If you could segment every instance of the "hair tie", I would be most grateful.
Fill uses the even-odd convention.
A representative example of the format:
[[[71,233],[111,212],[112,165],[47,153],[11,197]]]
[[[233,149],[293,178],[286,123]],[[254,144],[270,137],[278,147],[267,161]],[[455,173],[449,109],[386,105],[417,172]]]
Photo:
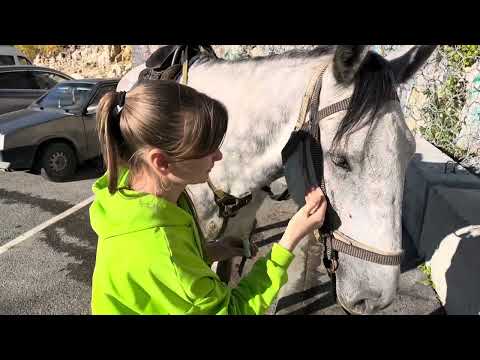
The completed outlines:
[[[116,92],[116,112],[117,116],[119,116],[121,111],[122,111],[125,103],[126,92],[124,91],[119,91],[121,92]]]

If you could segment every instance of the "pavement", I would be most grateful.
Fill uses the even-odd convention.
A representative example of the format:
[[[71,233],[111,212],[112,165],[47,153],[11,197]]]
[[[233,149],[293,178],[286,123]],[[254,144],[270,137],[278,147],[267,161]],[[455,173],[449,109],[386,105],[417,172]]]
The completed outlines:
[[[90,226],[88,210],[89,206],[84,207],[27,238],[15,246],[0,253],[0,314],[60,314],[90,314],[91,278],[94,266],[97,238]],[[65,183],[51,183],[40,176],[24,172],[0,173],[0,216],[2,223],[0,234],[0,247],[80,203],[92,195],[91,187],[98,174],[92,167],[84,166],[73,180]],[[381,314],[431,314],[442,313],[442,309],[433,289],[418,282],[426,278],[414,265],[405,267],[401,277],[399,296],[389,308],[383,310]],[[329,280],[325,273],[319,273],[317,282],[301,296],[301,306],[295,304],[296,294],[286,294],[270,309],[269,313],[312,314],[322,315],[331,314],[345,315],[344,311],[336,304],[329,291],[330,287]],[[268,252],[274,241],[278,241],[289,219],[296,209],[291,200],[283,202],[272,202],[268,198],[257,213],[257,225],[251,238],[260,246],[259,256]],[[245,264],[243,273],[247,273],[254,262],[249,259]],[[239,280],[238,276],[231,281],[232,286]],[[286,297],[290,305],[282,307]],[[238,267],[240,259],[235,259]],[[415,263],[415,257],[409,256]]]
[[[437,315],[445,313],[436,293],[432,287],[424,284],[427,276],[417,268],[421,261],[418,256],[412,242],[404,230],[403,235],[403,244],[405,252],[404,260],[401,266],[401,272],[398,295],[391,305],[376,314],[380,315]],[[321,252],[318,248],[317,264],[310,265],[308,274],[310,287],[302,292],[285,291],[281,292],[278,301],[269,309],[268,314],[287,315],[348,315],[333,297],[331,289],[332,284],[323,266],[318,266],[321,262]],[[255,258],[245,262],[242,271],[242,277],[249,272],[257,258],[266,255],[270,250],[274,242],[279,240],[290,218],[298,209],[292,200],[277,202],[267,199],[257,213],[257,224],[251,240],[259,246],[259,251]],[[241,278],[238,273],[241,261],[235,261],[236,275],[230,284],[234,286]]]

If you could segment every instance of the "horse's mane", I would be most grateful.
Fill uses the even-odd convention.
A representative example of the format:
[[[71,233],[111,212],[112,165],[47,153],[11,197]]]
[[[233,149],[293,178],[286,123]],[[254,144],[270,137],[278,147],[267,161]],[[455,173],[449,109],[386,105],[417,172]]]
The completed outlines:
[[[351,101],[347,113],[340,123],[333,141],[332,148],[337,148],[341,140],[346,136],[348,141],[348,136],[356,130],[362,118],[367,114],[369,114],[368,118],[362,125],[370,127],[381,109],[386,103],[392,100],[398,100],[396,89],[396,82],[392,71],[389,62],[380,55],[374,52],[370,51],[366,56],[355,76],[354,81],[354,89]]]
[[[342,120],[333,141],[332,147],[336,148],[344,137],[347,137],[356,130],[362,119],[366,114],[370,115],[362,125],[371,126],[376,116],[382,107],[390,100],[398,100],[396,89],[396,82],[392,71],[389,62],[380,55],[374,52],[370,51],[366,56],[354,77],[354,90],[347,114]],[[322,45],[310,50],[303,50],[295,49],[279,54],[275,54],[250,58],[244,58],[233,60],[227,60],[206,55],[199,58],[197,63],[220,64],[235,64],[249,62],[256,63],[288,58],[292,59],[299,58],[314,58],[334,54],[336,47],[331,45]]]
[[[319,57],[334,53],[335,46],[329,45],[321,45],[310,50],[294,49],[278,54],[273,54],[262,56],[240,58],[238,59],[231,59],[215,58],[208,54],[202,54],[200,58],[197,60],[197,64],[202,64],[206,62],[213,65],[222,63],[235,64],[248,62],[252,62],[256,63],[260,62],[271,61],[276,59],[295,58],[310,58]]]

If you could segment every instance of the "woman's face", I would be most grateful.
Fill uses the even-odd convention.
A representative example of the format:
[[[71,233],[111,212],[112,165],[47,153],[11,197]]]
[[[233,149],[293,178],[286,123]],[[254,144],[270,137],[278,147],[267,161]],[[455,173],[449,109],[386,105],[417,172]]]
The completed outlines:
[[[170,165],[170,172],[169,176],[170,180],[183,185],[203,183],[207,181],[210,172],[217,161],[221,160],[223,156],[220,150],[218,148],[216,151],[204,157],[197,159],[186,160],[176,163]]]

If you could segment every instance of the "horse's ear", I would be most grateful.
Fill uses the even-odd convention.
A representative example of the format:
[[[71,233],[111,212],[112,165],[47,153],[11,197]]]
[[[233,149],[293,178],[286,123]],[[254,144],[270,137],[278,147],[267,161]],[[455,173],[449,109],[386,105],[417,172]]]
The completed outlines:
[[[353,81],[354,77],[365,57],[368,51],[368,46],[364,45],[339,45],[336,50],[334,57],[333,64],[333,72],[336,80],[340,83],[345,84],[349,84]]]
[[[398,84],[404,83],[416,73],[419,69],[427,60],[436,48],[436,45],[416,45],[402,55],[397,56],[393,58],[387,57],[390,62],[392,70]]]

